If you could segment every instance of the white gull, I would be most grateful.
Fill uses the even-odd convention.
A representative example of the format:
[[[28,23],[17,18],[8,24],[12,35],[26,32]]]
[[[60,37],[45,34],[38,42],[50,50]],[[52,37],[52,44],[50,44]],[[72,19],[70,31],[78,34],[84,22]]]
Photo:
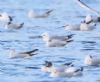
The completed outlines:
[[[30,10],[28,13],[28,17],[31,18],[44,18],[48,17],[53,10],[48,10],[42,14],[40,14],[34,10]]]
[[[87,65],[92,65],[96,66],[100,65],[100,58],[92,56],[93,55],[87,55],[84,60],[84,63]]]
[[[96,24],[90,21],[89,22],[81,21],[81,23],[77,24],[68,24],[62,27],[66,28],[65,29],[65,30],[69,30],[72,31],[70,30],[75,31],[87,31],[92,30],[96,28]]]
[[[48,36],[50,35],[46,32],[41,35],[44,42],[46,42],[46,45],[50,47],[59,47],[64,46],[68,43],[74,41],[72,40],[71,39],[74,34],[72,34],[65,36]]]

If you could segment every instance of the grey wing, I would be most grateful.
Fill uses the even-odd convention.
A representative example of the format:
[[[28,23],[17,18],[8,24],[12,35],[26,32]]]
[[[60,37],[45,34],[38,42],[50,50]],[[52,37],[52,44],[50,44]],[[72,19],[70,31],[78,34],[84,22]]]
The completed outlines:
[[[55,39],[64,40],[69,37],[63,36],[54,36],[52,37],[51,38],[51,39]]]
[[[65,41],[71,38],[72,35],[67,35],[69,36],[52,36],[50,39],[60,40]]]
[[[80,24],[78,24],[74,26],[74,30],[80,30]]]

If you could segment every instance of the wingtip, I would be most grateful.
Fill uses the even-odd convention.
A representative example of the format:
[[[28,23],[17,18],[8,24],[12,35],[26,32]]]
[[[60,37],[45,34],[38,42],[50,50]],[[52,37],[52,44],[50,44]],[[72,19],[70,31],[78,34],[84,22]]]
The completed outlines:
[[[73,37],[75,34],[72,34],[68,35],[68,37],[69,39]]]
[[[83,71],[84,69],[82,66],[80,70]]]
[[[74,41],[75,40],[68,40],[67,43]]]

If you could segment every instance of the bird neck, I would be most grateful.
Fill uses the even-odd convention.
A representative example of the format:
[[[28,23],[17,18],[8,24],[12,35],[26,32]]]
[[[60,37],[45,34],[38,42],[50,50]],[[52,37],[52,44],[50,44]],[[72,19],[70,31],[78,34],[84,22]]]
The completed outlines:
[[[9,56],[11,58],[15,56],[15,50],[11,50]]]
[[[50,37],[48,34],[44,36],[43,37],[44,41],[49,41]]]

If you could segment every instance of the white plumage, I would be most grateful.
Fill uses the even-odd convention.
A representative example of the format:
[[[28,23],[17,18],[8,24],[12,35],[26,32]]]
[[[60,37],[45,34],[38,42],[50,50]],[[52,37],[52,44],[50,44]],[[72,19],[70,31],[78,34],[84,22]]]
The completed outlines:
[[[28,13],[28,17],[31,18],[43,18],[48,17],[53,10],[49,10],[41,14],[40,13],[35,11],[36,10],[30,10]]]
[[[79,31],[89,31],[95,29],[96,25],[95,23],[91,22],[88,20],[86,20],[90,22],[88,22],[82,21],[81,23],[77,24],[68,24],[62,27],[66,28],[64,29],[66,30]]]
[[[75,66],[71,67],[65,70],[65,73],[69,76],[67,77],[78,76],[82,75],[83,69],[83,67],[78,68],[80,67],[73,67]]]
[[[96,66],[100,65],[100,58],[91,56],[92,55],[87,55],[84,60],[84,63],[87,65],[92,65]]]
[[[43,40],[44,41],[45,41],[47,46],[52,47],[59,47],[64,46],[68,43],[74,40],[69,40],[72,38],[73,34],[65,36],[48,36],[50,35],[46,32],[41,35]]]
[[[9,16],[6,12],[4,12],[0,14],[0,21],[7,22],[9,22],[10,21]]]

